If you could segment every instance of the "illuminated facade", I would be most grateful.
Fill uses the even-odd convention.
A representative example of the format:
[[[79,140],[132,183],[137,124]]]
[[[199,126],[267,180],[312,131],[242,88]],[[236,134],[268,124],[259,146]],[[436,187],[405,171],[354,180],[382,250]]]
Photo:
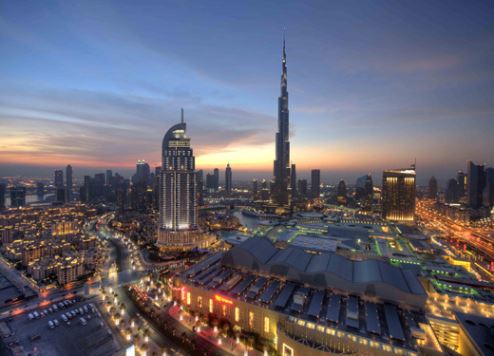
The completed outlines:
[[[206,247],[208,243],[197,229],[197,209],[195,160],[190,143],[190,138],[186,136],[186,127],[182,110],[181,122],[171,127],[164,136],[162,146],[162,159],[160,201],[160,218],[157,245],[163,249],[172,249],[183,250],[198,247]]]
[[[282,72],[281,81],[281,94],[278,100],[278,130],[275,143],[276,149],[276,157],[274,163],[274,180],[272,202],[278,205],[286,205],[290,204],[290,153],[289,130],[289,115],[288,102],[287,79],[286,53],[285,48],[285,43],[283,40]]]
[[[383,171],[382,205],[382,215],[384,219],[397,222],[413,222],[415,213],[416,181],[416,173],[414,168],[408,168],[410,169],[387,170]]]

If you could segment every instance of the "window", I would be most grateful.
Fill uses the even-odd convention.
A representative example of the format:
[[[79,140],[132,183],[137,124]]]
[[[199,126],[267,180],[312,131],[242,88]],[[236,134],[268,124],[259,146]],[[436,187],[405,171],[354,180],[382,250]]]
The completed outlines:
[[[254,314],[253,312],[249,312],[248,323],[250,329],[254,328]]]
[[[213,300],[211,299],[209,299],[209,313],[213,313]]]
[[[198,308],[202,308],[203,306],[203,301],[202,296],[198,296],[197,298],[197,302]]]
[[[282,356],[294,356],[294,353],[293,348],[290,347],[284,343],[283,342],[282,352]]]
[[[187,305],[190,305],[191,303],[191,293],[189,292],[187,292],[186,297],[186,301]]]
[[[226,305],[222,305],[222,316],[225,317],[226,317],[227,309]]]
[[[238,322],[240,318],[238,317],[240,317],[239,308],[237,307],[235,307],[235,314],[234,319],[235,317],[235,322]]]
[[[265,333],[269,333],[270,327],[270,322],[269,317],[265,316],[267,317],[264,317],[264,331]]]

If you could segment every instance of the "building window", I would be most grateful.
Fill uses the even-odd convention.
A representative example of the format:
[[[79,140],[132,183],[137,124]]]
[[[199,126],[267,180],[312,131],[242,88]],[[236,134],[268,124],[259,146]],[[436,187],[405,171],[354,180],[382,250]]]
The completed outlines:
[[[235,322],[239,322],[240,317],[239,308],[237,307],[235,307]]]
[[[191,303],[191,296],[190,292],[187,292],[186,299],[187,306],[188,305],[192,304]]]
[[[225,317],[226,317],[227,308],[226,305],[222,305],[222,316]]]
[[[253,312],[249,312],[248,324],[250,329],[254,328],[254,314]]]
[[[265,333],[269,333],[270,327],[270,322],[269,317],[265,316],[267,317],[264,317],[264,331]]]
[[[203,306],[203,301],[202,296],[198,296],[197,298],[197,302],[198,308],[202,308]]]
[[[209,313],[213,313],[213,300],[211,299],[209,299]]]

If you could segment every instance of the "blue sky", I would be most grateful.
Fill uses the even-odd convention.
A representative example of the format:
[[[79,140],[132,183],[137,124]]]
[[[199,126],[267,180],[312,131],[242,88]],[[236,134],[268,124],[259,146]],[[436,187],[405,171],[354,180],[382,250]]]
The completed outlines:
[[[69,163],[81,172],[109,167],[123,171],[130,169],[137,159],[145,159],[153,165],[159,164],[161,139],[168,127],[179,120],[179,109],[183,106],[199,168],[224,167],[229,160],[238,177],[270,175],[274,153],[274,138],[279,90],[282,29],[286,27],[290,105],[292,159],[301,172],[321,167],[325,180],[333,182],[342,177],[353,182],[356,176],[369,172],[379,177],[381,169],[405,166],[417,159],[419,177],[425,180],[433,173],[443,181],[465,167],[468,159],[493,165],[494,149],[494,3],[478,1],[315,1],[309,2],[273,1],[225,2],[159,1],[0,1],[0,126],[2,133],[0,144],[0,176],[19,172],[35,175]]]

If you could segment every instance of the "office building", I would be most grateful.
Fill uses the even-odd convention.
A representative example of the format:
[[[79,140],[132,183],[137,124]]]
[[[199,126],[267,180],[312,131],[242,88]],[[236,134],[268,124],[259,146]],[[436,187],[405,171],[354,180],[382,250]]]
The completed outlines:
[[[460,171],[457,172],[457,180],[456,178],[458,185],[458,195],[460,198],[464,196],[465,196],[467,180],[467,175],[466,177],[465,173],[460,170]]]
[[[204,205],[204,174],[203,170],[198,170],[196,173],[196,188],[197,202],[198,206],[200,206]]]
[[[297,195],[297,184],[296,165],[294,164],[292,164],[290,174],[291,172],[290,181],[290,188],[291,192],[290,192],[292,199],[296,199]]]
[[[429,200],[430,199],[435,199],[437,198],[438,190],[438,184],[436,178],[433,176],[432,176],[429,181],[428,188],[428,192],[427,192]]]
[[[73,172],[72,167],[71,165],[67,165],[66,170],[66,184],[65,201],[70,202],[73,200]]]
[[[55,170],[54,175],[55,196],[57,202],[62,203],[65,201],[65,191],[63,175],[63,171],[61,170]]]
[[[11,207],[15,208],[22,207],[26,205],[26,188],[22,186],[16,186],[10,188],[10,193]]]
[[[273,203],[281,206],[290,204],[290,196],[289,192],[290,184],[290,153],[289,130],[289,115],[288,102],[287,79],[287,70],[286,57],[285,42],[283,39],[282,70],[280,90],[282,91],[278,100],[278,131],[275,137],[275,143],[274,178],[272,193],[272,199]]]
[[[138,160],[136,164],[136,172],[134,178],[133,183],[140,183],[146,185],[149,183],[150,175],[150,167],[148,163],[146,161],[142,160]]]
[[[383,173],[382,200],[382,215],[384,219],[397,222],[413,222],[415,214],[416,182],[416,173],[414,168],[410,168],[408,169],[401,169],[385,170]]]
[[[214,168],[213,173],[213,187],[215,192],[217,192],[219,189],[219,179],[220,181],[219,174],[219,170],[218,168]]]
[[[112,186],[113,173],[112,170],[106,170],[105,181],[105,185],[110,186]]]
[[[483,205],[486,207],[490,207],[494,206],[494,168],[487,168],[485,171],[485,186],[483,192]]]
[[[347,189],[345,181],[342,179],[341,179],[338,184],[337,189],[337,197],[346,199],[347,197]]]
[[[197,221],[196,183],[195,160],[190,143],[190,139],[186,134],[186,126],[182,109],[181,122],[171,127],[164,136],[162,146],[161,196],[159,226],[157,245],[162,250],[184,250],[207,246],[211,241],[198,230]]]
[[[471,161],[468,161],[468,169],[467,192],[467,200],[469,208],[478,209],[482,206],[482,198],[483,192],[485,185],[485,174],[483,165],[477,165]]]
[[[301,179],[299,180],[297,185],[298,185],[297,189],[298,197],[304,199],[308,197],[308,183],[306,179]]]
[[[460,196],[460,192],[461,188],[456,179],[452,178],[448,180],[448,181],[445,193],[445,201],[448,203],[457,203]]]
[[[320,177],[320,170],[318,169],[313,169],[311,172],[311,199],[315,199],[320,197],[320,186],[321,182]]]
[[[232,170],[229,163],[228,162],[225,172],[225,192],[227,196],[231,195],[232,191]]]
[[[252,182],[252,199],[254,200],[258,200],[259,198],[259,188],[258,181],[257,179],[253,179]]]
[[[367,174],[358,178],[356,182],[356,187],[355,196],[356,200],[362,203],[366,207],[370,207],[372,203],[373,197],[373,181],[371,175]]]
[[[6,205],[5,206],[6,188],[6,184],[4,183],[0,183],[0,209],[5,209]]]

